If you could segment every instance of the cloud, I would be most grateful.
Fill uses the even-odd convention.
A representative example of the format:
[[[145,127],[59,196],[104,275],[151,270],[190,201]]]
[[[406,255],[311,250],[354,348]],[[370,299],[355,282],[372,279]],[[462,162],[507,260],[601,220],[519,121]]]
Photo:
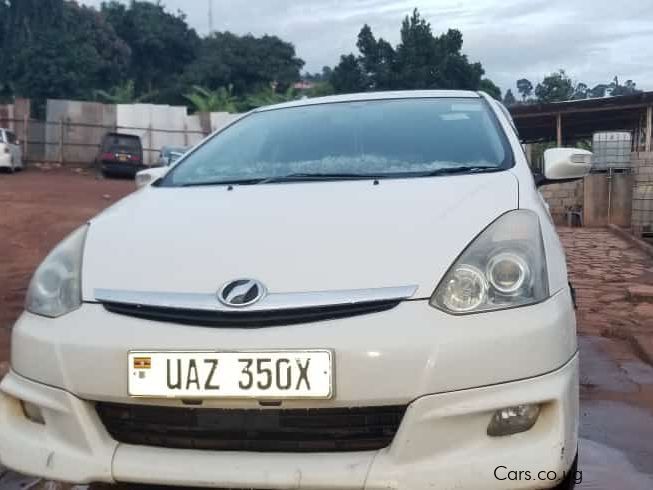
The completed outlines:
[[[214,26],[216,30],[230,30],[237,33],[274,34],[294,43],[299,56],[305,60],[307,71],[319,71],[323,65],[335,65],[341,55],[356,51],[356,36],[364,23],[368,23],[377,37],[382,37],[393,43],[398,42],[401,19],[416,7],[431,23],[435,34],[455,27],[463,33],[465,52],[472,61],[480,61],[486,69],[486,75],[504,89],[513,86],[516,79],[526,77],[535,83],[553,71],[563,67],[574,80],[581,80],[590,85],[609,81],[617,74],[622,80],[633,79],[640,88],[653,90],[653,21],[648,2],[626,2],[622,5],[611,0],[348,0],[214,0]],[[188,16],[188,22],[202,34],[208,31],[208,0],[162,0],[170,11],[183,10]],[[99,5],[100,0],[81,0],[88,4]]]

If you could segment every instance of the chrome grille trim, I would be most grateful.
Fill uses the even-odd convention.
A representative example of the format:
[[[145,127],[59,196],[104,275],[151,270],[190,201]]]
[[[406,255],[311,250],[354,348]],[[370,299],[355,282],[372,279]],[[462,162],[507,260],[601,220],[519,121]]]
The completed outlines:
[[[186,310],[206,311],[211,312],[233,312],[278,311],[294,309],[314,308],[343,305],[351,305],[389,301],[399,301],[409,299],[416,293],[418,286],[395,287],[309,292],[281,293],[269,293],[255,304],[245,307],[230,307],[219,302],[216,293],[188,293],[166,292],[131,291],[108,289],[94,289],[95,300],[102,303],[115,303]]]

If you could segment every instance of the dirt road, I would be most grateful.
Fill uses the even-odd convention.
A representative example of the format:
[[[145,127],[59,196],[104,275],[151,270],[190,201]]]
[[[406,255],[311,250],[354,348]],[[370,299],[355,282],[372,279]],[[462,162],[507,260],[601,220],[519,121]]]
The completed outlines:
[[[0,364],[8,358],[8,347],[9,329],[22,309],[25,291],[33,270],[53,246],[70,232],[103,209],[136,189],[132,180],[97,180],[94,176],[69,169],[55,169],[50,171],[28,170],[13,175],[0,173],[0,242],[2,246],[0,257]]]

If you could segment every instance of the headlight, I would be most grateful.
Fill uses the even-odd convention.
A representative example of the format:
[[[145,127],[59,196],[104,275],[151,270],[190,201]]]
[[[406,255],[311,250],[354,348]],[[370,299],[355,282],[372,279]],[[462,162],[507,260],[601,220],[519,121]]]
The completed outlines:
[[[32,278],[27,291],[25,308],[29,312],[49,317],[58,317],[76,309],[81,305],[81,271],[83,251],[88,225],[84,225],[76,230],[63,240],[46,258],[37,269]]]
[[[525,210],[516,210],[503,215],[482,232],[467,248],[449,270],[431,297],[430,304],[435,307],[454,314],[462,314],[501,309],[532,304],[546,299],[549,295],[546,262],[539,220],[535,213]]]

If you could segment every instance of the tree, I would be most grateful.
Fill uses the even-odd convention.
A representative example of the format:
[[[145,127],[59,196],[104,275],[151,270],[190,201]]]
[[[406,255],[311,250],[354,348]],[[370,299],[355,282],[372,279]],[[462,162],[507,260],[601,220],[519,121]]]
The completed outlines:
[[[483,79],[484,71],[480,63],[471,63],[461,51],[463,43],[462,34],[453,28],[438,36],[434,36],[430,25],[415,9],[411,15],[405,17],[402,23],[400,44],[394,47],[381,38],[377,39],[368,25],[364,25],[359,33],[357,43],[359,55],[351,54],[342,56],[340,62],[334,69],[331,78],[331,82],[336,92],[345,92],[375,90],[427,89],[456,89],[485,90],[496,97],[500,97],[500,90],[489,80]]]
[[[366,90],[367,86],[366,77],[355,55],[351,54],[341,56],[340,63],[334,69],[331,79],[331,83],[337,93],[345,93],[360,92]]]
[[[335,93],[335,89],[333,87],[330,82],[326,81],[316,83],[314,87],[306,91],[305,94],[307,98],[319,97],[331,95]]]
[[[249,110],[260,107],[294,100],[297,99],[297,94],[291,86],[284,92],[276,92],[273,87],[269,86],[253,94],[246,97],[243,106],[244,110]]]
[[[619,81],[617,76],[615,76],[612,83],[610,85],[610,95],[613,96],[631,95],[641,93],[641,90],[636,88],[636,84],[631,80],[626,81],[625,85],[620,85]]]
[[[627,80],[625,84],[621,85],[616,75],[611,83],[604,83],[598,84],[591,88],[586,83],[580,82],[574,84],[563,69],[544,78],[542,82],[537,85],[535,92],[539,102],[553,102],[571,100],[581,100],[589,98],[599,98],[609,96],[631,95],[642,92],[636,87],[636,83],[631,80]],[[531,82],[526,79],[521,79],[517,81],[518,90],[522,93],[523,100],[530,96],[532,88]]]
[[[233,88],[231,85],[226,88],[222,86],[215,90],[211,90],[198,86],[193,86],[193,92],[184,95],[185,98],[192,103],[196,111],[201,112],[237,112],[237,100],[233,93]]]
[[[508,89],[505,95],[503,100],[503,104],[506,106],[511,106],[515,104],[516,104],[516,98],[515,98],[511,89]]]
[[[580,100],[588,98],[588,97],[590,93],[590,89],[589,88],[585,83],[580,82],[576,84],[572,98],[574,100]]]
[[[202,39],[198,58],[187,67],[183,76],[184,83],[203,86],[212,89],[222,86],[233,85],[234,94],[241,95],[254,92],[275,82],[283,92],[299,78],[300,70],[305,63],[297,57],[293,45],[274,36],[265,36],[258,38],[251,35],[240,36],[224,31]]]
[[[524,102],[532,95],[533,89],[533,84],[527,79],[524,78],[517,80],[516,84],[518,91],[522,97],[522,101]]]
[[[377,42],[369,26],[365,23],[358,36],[357,46],[361,54],[358,60],[364,75],[364,83],[369,90],[381,90],[393,88],[393,76],[392,72],[395,59],[395,52],[391,45],[381,38]]]
[[[495,99],[501,101],[501,91],[499,87],[495,85],[492,81],[486,78],[484,78],[480,81],[478,89],[486,93],[491,96]]]
[[[128,104],[145,102],[156,96],[156,92],[147,93],[137,96],[136,93],[135,84],[133,80],[128,80],[128,81],[114,87],[109,91],[101,90],[96,90],[95,93],[96,98],[104,102],[115,104]]]
[[[4,75],[10,82],[16,95],[37,99],[37,106],[42,106],[45,98],[90,98],[94,90],[108,88],[118,83],[125,75],[130,54],[129,48],[103,19],[95,9],[78,5],[73,2],[59,2],[48,0],[42,4],[52,16],[49,23],[43,18],[44,14],[38,10],[25,10],[32,0],[13,1],[10,8],[19,5],[11,15],[10,23],[22,26],[22,32],[13,32],[8,44],[14,48],[1,50],[9,53],[4,59]],[[21,39],[20,43],[14,44],[15,39]]]
[[[542,82],[537,85],[535,89],[535,94],[539,102],[543,102],[545,103],[570,100],[574,93],[574,86],[572,81],[566,74],[564,70],[561,69],[557,72],[555,72],[544,78]]]
[[[127,6],[115,0],[102,4],[101,11],[106,20],[129,46],[132,53],[129,71],[134,81],[138,93],[151,92],[161,88],[167,84],[171,77],[182,73],[185,67],[195,59],[199,46],[199,38],[195,31],[187,25],[185,15],[180,12],[174,14],[167,12],[161,3],[134,0]]]
[[[605,97],[608,92],[609,92],[610,86],[607,84],[599,84],[589,90],[589,97],[594,98],[598,98]]]

